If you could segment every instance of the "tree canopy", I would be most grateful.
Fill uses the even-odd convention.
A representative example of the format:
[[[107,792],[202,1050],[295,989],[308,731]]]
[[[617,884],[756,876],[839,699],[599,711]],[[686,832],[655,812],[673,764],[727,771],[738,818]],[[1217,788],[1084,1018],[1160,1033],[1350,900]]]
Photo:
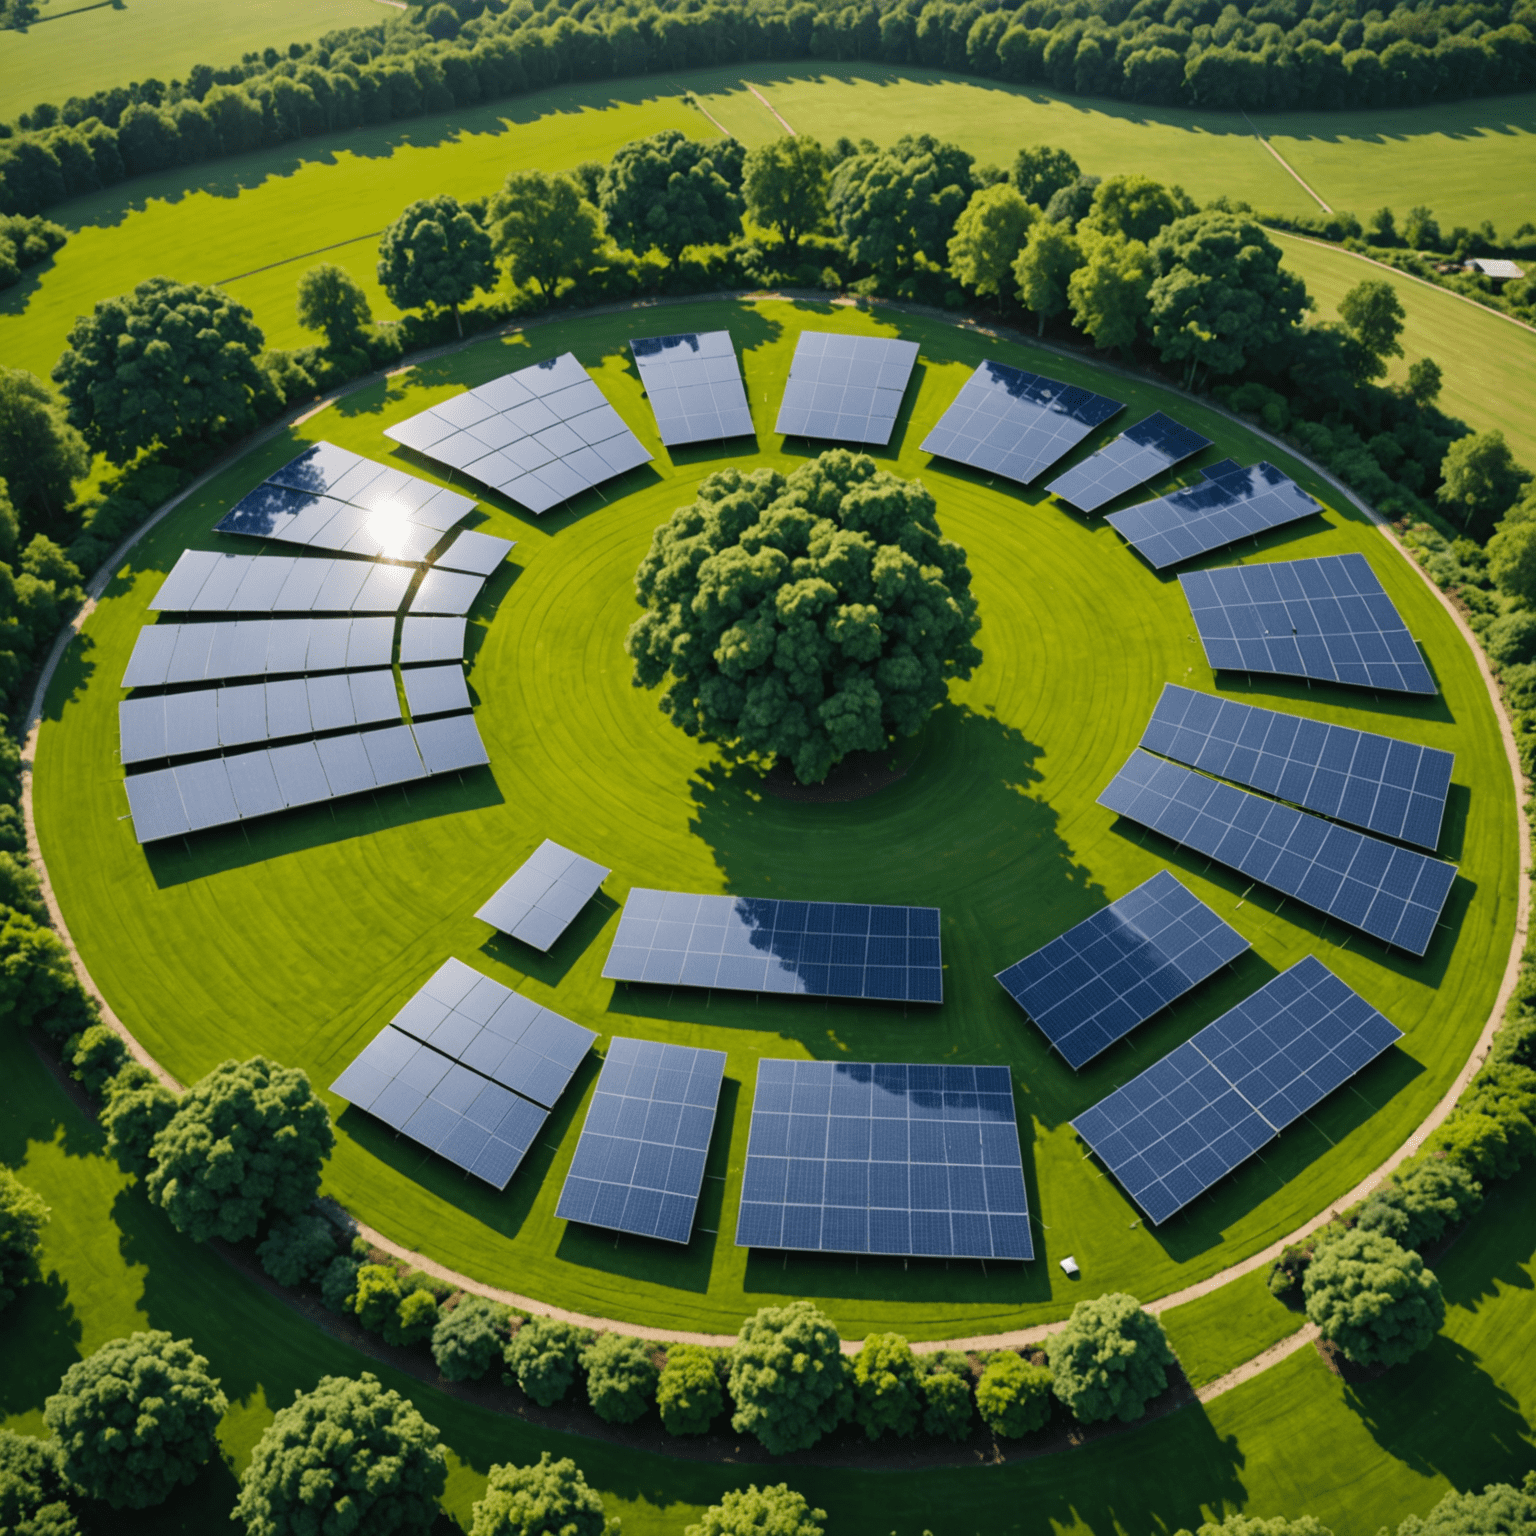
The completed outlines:
[[[255,360],[265,341],[250,312],[219,288],[155,277],[139,284],[130,294],[97,302],[91,315],[77,319],[52,377],[64,397],[69,422],[81,431],[88,443],[120,466],[157,442],[172,445],[191,439],[214,440],[253,422],[252,401],[262,384]]]
[[[152,1079],[147,1082],[136,1079],[109,1083],[106,1104],[101,1115],[101,1123],[106,1133],[106,1150],[125,1171],[144,1176],[150,1169],[150,1152],[155,1139],[169,1123],[176,1111],[179,1098],[160,1082]]]
[[[297,292],[297,317],[301,327],[323,333],[328,348],[337,352],[363,347],[373,323],[370,305],[364,291],[345,269],[333,263],[321,263],[307,270],[299,280]]]
[[[1372,1193],[1360,1209],[1356,1224],[1362,1229],[1382,1232],[1407,1248],[1419,1248],[1440,1238],[1447,1229],[1474,1213],[1482,1202],[1482,1187],[1469,1171],[1450,1159],[1430,1157],[1416,1160],[1396,1173],[1388,1183]]]
[[[10,1536],[77,1536],[78,1526],[66,1500],[71,1490],[61,1471],[58,1443],[0,1429],[0,1531]]]
[[[0,559],[12,560],[16,547],[38,531],[65,538],[71,530],[64,512],[73,498],[73,486],[89,469],[89,454],[82,436],[64,418],[58,402],[40,379],[25,370],[0,367],[0,481],[4,481],[19,518],[17,532],[0,551]]]
[[[1307,1317],[1350,1359],[1362,1365],[1399,1364],[1428,1346],[1444,1320],[1445,1306],[1438,1281],[1417,1252],[1405,1248],[1381,1232],[1356,1228],[1320,1245],[1302,1280]]]
[[[748,152],[744,161],[743,188],[746,210],[755,223],[776,229],[790,256],[796,254],[801,236],[813,229],[826,217],[829,161],[822,144],[808,135],[776,138]]]
[[[914,734],[946,695],[950,679],[968,677],[982,657],[972,641],[979,627],[964,550],[939,530],[933,499],[918,481],[903,481],[865,456],[838,449],[800,466],[786,479],[770,469],[717,471],[701,483],[695,500],[658,529],[635,580],[644,613],[625,638],[637,687],[666,685],[660,707],[687,734],[789,759],[802,782],[818,782],[849,751],[882,749],[894,736]]]
[[[509,1333],[510,1307],[487,1297],[467,1293],[451,1309],[442,1311],[432,1333],[431,1344],[434,1359],[445,1379],[454,1382],[480,1379],[502,1355]]]
[[[1408,1516],[1397,1528],[1397,1536],[1526,1536],[1536,1525],[1536,1472],[1528,1472],[1519,1488],[1503,1483],[1488,1484],[1481,1493],[1448,1491],[1426,1516]]]
[[[1015,260],[1030,228],[1040,217],[1038,210],[1004,181],[975,192],[957,221],[954,235],[947,244],[949,265],[956,278],[981,296],[1005,297]]]
[[[383,1387],[371,1373],[355,1378],[323,1377],[312,1392],[298,1394],[292,1404],[279,1410],[257,1443],[241,1482],[233,1516],[244,1524],[246,1536],[307,1536],[340,1531],[367,1532],[369,1536],[425,1536],[437,1519],[439,1498],[446,1484],[447,1462],[437,1429],[425,1421],[409,1399]]]
[[[1070,280],[1082,261],[1082,251],[1076,239],[1062,224],[1041,220],[1031,227],[1026,243],[1015,259],[1013,270],[1022,303],[1037,315],[1037,334],[1042,334],[1046,320],[1063,311],[1068,305]]]
[[[700,1521],[685,1528],[684,1536],[822,1536],[827,1516],[824,1510],[812,1508],[800,1493],[781,1483],[761,1488],[754,1485],[725,1493],[719,1503],[706,1509]]]
[[[1053,1377],[1048,1367],[1026,1361],[1011,1351],[998,1354],[986,1366],[976,1387],[976,1407],[983,1421],[993,1434],[1008,1438],[1019,1438],[1042,1428],[1050,1417]]]
[[[731,1357],[729,1391],[737,1406],[730,1423],[740,1433],[753,1433],[772,1455],[808,1449],[846,1417],[851,1401],[837,1329],[811,1302],[802,1300],[780,1308],[766,1307],[742,1323]]]
[[[1023,148],[1018,152],[1012,172],[1012,184],[1026,200],[1042,210],[1049,204],[1057,191],[1072,184],[1082,174],[1079,165],[1066,150],[1044,145]]]
[[[1140,1307],[1134,1298],[1120,1292],[1077,1303],[1065,1327],[1045,1342],[1056,1396],[1085,1424],[1116,1418],[1130,1423],[1144,1414],[1147,1402],[1164,1390],[1174,1357],[1159,1321]]]
[[[1219,1521],[1205,1522],[1199,1526],[1195,1536],[1333,1536],[1332,1531],[1312,1517],[1289,1518],[1277,1516],[1268,1518],[1234,1514]],[[1174,1536],[1192,1536],[1188,1529],[1176,1532]]]
[[[688,245],[724,243],[740,232],[743,202],[740,193],[745,155],[744,147],[734,138],[707,143],[689,139],[678,130],[671,129],[625,144],[616,152],[605,173],[599,202],[611,232],[624,244],[639,252],[656,247],[674,266]]]
[[[52,1214],[41,1196],[20,1180],[11,1169],[0,1164],[0,1309],[9,1304],[33,1273],[42,1233]]]
[[[1197,207],[1180,186],[1167,186],[1145,175],[1126,174],[1105,178],[1094,189],[1086,223],[1102,232],[1145,244],[1176,219],[1194,214]]]
[[[557,1319],[537,1316],[524,1320],[505,1346],[504,1358],[509,1370],[503,1381],[509,1385],[515,1383],[529,1398],[543,1407],[549,1407],[563,1398],[575,1379],[580,1355],[587,1338],[583,1330]]]
[[[908,1437],[917,1430],[922,1414],[923,1402],[915,1357],[906,1339],[897,1334],[869,1334],[852,1363],[853,1417],[871,1441],[886,1433]]]
[[[1367,360],[1365,374],[1368,379],[1383,378],[1388,372],[1388,359],[1404,355],[1400,337],[1406,317],[1395,287],[1384,279],[1365,279],[1350,289],[1338,306],[1338,312],[1345,324],[1358,340]]]
[[[581,1354],[581,1364],[586,1373],[588,1400],[598,1417],[608,1423],[631,1424],[643,1415],[655,1394],[659,1372],[652,1359],[654,1346],[634,1336],[607,1332],[599,1335]]]
[[[190,1340],[174,1340],[168,1332],[144,1331],[110,1341],[66,1370],[57,1393],[46,1400],[44,1418],[59,1445],[64,1476],[88,1494],[117,1508],[144,1509],[163,1502],[177,1486],[190,1484],[217,1448],[216,1429],[229,1403],[204,1358],[196,1353]]]
[[[1102,349],[1117,349],[1128,355],[1148,311],[1148,294],[1152,279],[1152,263],[1147,246],[1140,241],[1086,226],[1076,237],[1086,260],[1068,278],[1067,293],[1076,323]]]
[[[598,264],[603,252],[604,236],[602,217],[570,175],[532,170],[512,171],[489,205],[488,219],[494,254],[508,263],[513,281],[520,286],[535,283],[545,304],[553,297],[561,278],[579,279]]]
[[[923,1429],[927,1434],[959,1441],[968,1437],[973,1416],[973,1406],[969,1381],[957,1370],[943,1368],[932,1371],[920,1380],[924,1401]]]
[[[1484,542],[1493,531],[1496,523],[1519,496],[1532,476],[1516,461],[1501,431],[1495,430],[1461,437],[1451,444],[1441,465],[1442,483],[1437,496],[1448,517],[1473,539]]]
[[[707,1432],[713,1420],[723,1411],[724,1399],[721,1382],[721,1358],[719,1352],[702,1346],[678,1344],[668,1347],[666,1361],[657,1385],[657,1402],[663,1423],[670,1434],[702,1434]]]
[[[265,1272],[279,1284],[291,1287],[316,1280],[337,1253],[339,1242],[337,1228],[320,1214],[307,1212],[291,1220],[276,1223],[257,1251]]]
[[[554,1461],[546,1450],[537,1464],[522,1466],[506,1464],[491,1466],[485,1495],[473,1506],[470,1536],[601,1536],[606,1524],[601,1496],[586,1483],[585,1476],[570,1457]]]
[[[479,289],[494,287],[496,276],[490,238],[478,221],[451,196],[443,194],[411,203],[384,232],[379,245],[377,278],[392,302],[402,310],[434,305],[450,309],[460,335],[463,331],[458,309]]]
[[[165,1210],[177,1228],[198,1240],[216,1237],[235,1242],[254,1235],[270,1214],[295,1216],[316,1196],[323,1164],[335,1145],[329,1114],[301,1069],[283,1068],[261,1056],[242,1063],[227,1060],[181,1095],[175,1114],[153,1141],[147,1187],[150,1197]]]

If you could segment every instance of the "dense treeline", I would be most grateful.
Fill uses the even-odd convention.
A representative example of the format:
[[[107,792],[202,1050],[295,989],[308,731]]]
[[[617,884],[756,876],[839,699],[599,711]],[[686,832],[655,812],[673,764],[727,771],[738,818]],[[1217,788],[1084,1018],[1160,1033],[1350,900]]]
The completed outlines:
[[[316,43],[269,49],[224,68],[196,65],[185,80],[149,80],[35,107],[6,129],[0,149],[0,212],[35,213],[58,201],[132,176],[336,130],[450,110],[559,84],[758,61],[816,59],[922,65],[1082,94],[1220,110],[1405,106],[1526,89],[1536,82],[1536,0],[1467,0],[1364,10],[1356,0],[1248,0],[1242,5],[1205,0],[1032,0],[1013,8],[983,0],[899,0],[881,5],[693,3],[661,7],[632,0],[554,0],[537,10],[529,0],[442,0],[373,26],[330,33]]]

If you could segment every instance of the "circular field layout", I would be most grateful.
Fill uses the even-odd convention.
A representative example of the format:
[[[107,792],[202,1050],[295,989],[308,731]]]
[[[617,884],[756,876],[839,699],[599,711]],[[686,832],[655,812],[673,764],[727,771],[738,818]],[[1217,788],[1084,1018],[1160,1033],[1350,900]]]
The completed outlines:
[[[590,1056],[506,1192],[494,1192],[329,1095],[339,1135],[324,1187],[364,1221],[461,1272],[567,1308],[668,1328],[729,1332],[757,1305],[812,1296],[850,1337],[892,1326],[916,1340],[1003,1330],[1062,1316],[1079,1296],[1119,1288],[1148,1301],[1216,1273],[1325,1209],[1396,1148],[1450,1085],[1493,1005],[1516,921],[1517,843],[1513,784],[1475,659],[1435,596],[1386,539],[1303,467],[1211,411],[1081,364],[930,321],[780,301],[704,304],[566,321],[478,344],[353,395],[246,457],[147,535],[118,574],[55,678],[36,758],[38,836],[64,913],[87,965],[125,1024],[182,1081],[255,1052],[303,1067],[322,1090],[449,954],[599,1031],[722,1048],[729,1059],[696,1232],[686,1249],[569,1225],[552,1214],[600,1063]],[[490,769],[141,850],[134,841],[116,757],[118,681],[158,584],[184,547],[235,548],[209,530],[232,502],[310,439],[323,438],[430,476],[381,435],[381,428],[461,389],[571,348],[657,458],[562,514],[534,520],[489,497],[480,527],[519,541],[472,615],[469,674]],[[771,431],[796,336],[806,327],[909,336],[923,349],[885,465],[931,487],[944,531],[970,552],[985,661],[903,752],[905,775],[865,798],[830,804],[764,793],[756,774],[683,737],[632,684],[622,636],[636,614],[632,577],[654,530],[708,473],[730,462],[791,468],[805,456]],[[1210,559],[1212,564],[1364,551],[1422,647],[1442,693],[1428,702],[1210,672],[1176,579],[1154,574],[1101,519],[1084,520],[1044,496],[930,461],[917,445],[983,355],[1088,385],[1128,402],[1120,425],[1162,407],[1215,440],[1214,456],[1276,460],[1329,507],[1323,516]],[[1461,871],[1428,955],[1415,960],[1179,850],[1095,805],[1169,680],[1453,750],[1457,764],[1440,849]],[[755,1063],[762,1056],[1007,1064],[1012,1071],[1038,1257],[1027,1265],[750,1254],[733,1243]],[[1068,1120],[1305,954],[1315,954],[1405,1031],[1404,1041],[1185,1212],[1152,1231],[1076,1139]],[[893,1007],[613,985],[600,971],[630,886],[940,906],[946,975],[942,1008]],[[993,974],[1166,866],[1253,942],[1236,965],[1074,1075],[999,988]],[[725,326],[733,332],[756,418],[759,442],[665,453],[626,349],[630,336]],[[614,868],[603,892],[546,957],[490,932],[473,911],[546,836]],[[1071,1252],[1083,1269],[1075,1286],[1055,1262]]]

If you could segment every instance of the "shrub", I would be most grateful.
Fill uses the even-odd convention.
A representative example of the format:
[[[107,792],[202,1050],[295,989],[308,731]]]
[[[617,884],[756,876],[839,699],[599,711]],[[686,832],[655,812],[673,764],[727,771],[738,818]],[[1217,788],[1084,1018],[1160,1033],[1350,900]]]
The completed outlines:
[[[663,1423],[668,1432],[677,1435],[704,1434],[725,1406],[721,1380],[721,1356],[714,1350],[690,1344],[670,1345],[657,1387],[657,1401]]]
[[[508,1338],[511,1309],[503,1304],[477,1294],[462,1294],[452,1308],[441,1312],[432,1333],[431,1346],[435,1362],[444,1378],[452,1382],[480,1379],[495,1361],[501,1357]]]
[[[759,1489],[756,1485],[726,1493],[719,1504],[707,1508],[700,1522],[685,1528],[685,1536],[822,1536],[827,1516],[824,1510],[812,1508],[801,1494],[782,1483]]]
[[[144,1177],[149,1172],[151,1149],[156,1139],[175,1115],[179,1098],[151,1075],[148,1081],[133,1069],[138,1063],[122,1069],[107,1085],[107,1101],[100,1120],[106,1133],[106,1150],[125,1171]]]
[[[1053,1378],[1048,1367],[1026,1362],[1016,1353],[1004,1352],[995,1356],[984,1369],[976,1390],[977,1409],[986,1427],[995,1435],[1011,1438],[1018,1438],[1043,1428],[1050,1415]]]
[[[1293,1519],[1282,1517],[1264,1518],[1235,1514],[1217,1522],[1206,1522],[1199,1526],[1196,1536],[1333,1536],[1333,1532],[1310,1516]],[[1186,1529],[1178,1532],[1174,1536],[1190,1536],[1190,1532]]]
[[[576,1463],[568,1457],[554,1462],[546,1450],[537,1464],[528,1466],[492,1465],[485,1494],[473,1507],[470,1536],[601,1536],[606,1524],[600,1494],[590,1488]]]
[[[293,1287],[319,1278],[336,1254],[338,1247],[338,1234],[333,1224],[320,1215],[307,1214],[275,1225],[257,1251],[265,1272],[280,1285]]]
[[[191,1484],[202,1466],[217,1449],[216,1428],[229,1404],[206,1360],[195,1352],[189,1340],[174,1340],[168,1332],[145,1331],[110,1341],[65,1371],[57,1393],[45,1401],[45,1420],[59,1443],[64,1476],[90,1496],[118,1508],[144,1509],[163,1502],[177,1486]]]
[[[1536,659],[1536,612],[1517,610],[1501,616],[1492,623],[1485,637],[1485,646],[1489,655],[1500,667],[1528,663]]]
[[[1064,1329],[1050,1337],[1046,1347],[1056,1395],[1082,1423],[1090,1423],[1115,1418],[1128,1422],[1143,1416],[1147,1402],[1166,1388],[1168,1368],[1175,1363],[1160,1323],[1126,1294],[1114,1293],[1078,1303]]]
[[[1307,1316],[1349,1359],[1363,1365],[1401,1363],[1428,1346],[1444,1319],[1445,1307],[1437,1279],[1423,1264],[1422,1258],[1379,1232],[1356,1230],[1339,1235],[1319,1248],[1303,1282]]]
[[[1315,1235],[1297,1243],[1285,1246],[1280,1255],[1270,1265],[1267,1282],[1271,1294],[1281,1299],[1291,1294],[1301,1281],[1316,1249],[1317,1239]]]
[[[1510,1177],[1517,1171],[1521,1161],[1518,1140],[1512,1142],[1510,1134],[1511,1126],[1503,1117],[1472,1109],[1464,1102],[1459,1104],[1425,1143],[1424,1151],[1431,1155],[1438,1154],[1463,1166],[1476,1178],[1482,1182]]]
[[[320,1283],[323,1304],[330,1310],[337,1313],[351,1313],[354,1308],[357,1278],[361,1265],[357,1259],[348,1255],[338,1255],[323,1271]]]
[[[753,1433],[771,1454],[808,1449],[846,1417],[851,1405],[838,1333],[832,1321],[806,1300],[778,1308],[766,1307],[742,1324],[731,1357],[729,1390],[737,1406],[730,1423],[739,1433]]]
[[[1506,1484],[1488,1484],[1481,1493],[1448,1491],[1426,1517],[1409,1516],[1398,1527],[1396,1536],[1514,1536],[1528,1532],[1536,1525],[1536,1472],[1528,1472],[1519,1488]]]
[[[924,1401],[923,1430],[930,1435],[961,1441],[969,1436],[973,1412],[970,1386],[965,1377],[954,1370],[939,1369],[922,1378],[921,1385]]]
[[[1381,1232],[1407,1248],[1419,1248],[1438,1239],[1445,1231],[1473,1214],[1481,1204],[1482,1187],[1463,1166],[1448,1159],[1427,1158],[1413,1162],[1397,1172],[1388,1184],[1374,1192],[1361,1207],[1356,1222],[1358,1229]]]
[[[550,1407],[564,1397],[576,1377],[579,1355],[587,1336],[584,1331],[554,1318],[534,1317],[523,1323],[505,1345],[504,1360],[511,1370],[503,1377],[506,1384],[515,1384],[533,1401],[543,1407]]]
[[[409,1289],[391,1264],[362,1264],[357,1271],[353,1296],[353,1309],[365,1327],[382,1335],[386,1343],[397,1346],[406,1345],[431,1337],[438,1315],[436,1298],[427,1289]]]
[[[40,1196],[22,1181],[8,1168],[0,1164],[0,1309],[9,1304],[19,1289],[33,1275],[42,1232],[50,1217],[49,1209]]]
[[[599,1335],[581,1354],[581,1365],[586,1371],[589,1402],[597,1416],[610,1424],[629,1424],[641,1417],[655,1394],[659,1373],[652,1359],[653,1346],[635,1337],[616,1333],[605,1333]]]
[[[65,1500],[71,1490],[61,1471],[58,1444],[0,1429],[0,1531],[9,1536],[77,1536],[78,1526]]]
[[[99,1098],[110,1079],[114,1078],[129,1059],[128,1049],[121,1036],[107,1024],[96,1024],[87,1029],[74,1041],[70,1059],[72,1074],[93,1098]]]
[[[917,1428],[923,1408],[916,1361],[906,1339],[896,1334],[874,1334],[867,1336],[852,1365],[853,1416],[871,1441],[886,1433],[909,1437]]]
[[[71,964],[68,953],[59,937],[24,913],[7,909],[0,920],[0,1018],[7,1018],[20,1028],[36,1024],[55,1039],[65,1039],[86,1029],[99,1020],[96,1004],[84,991]]]

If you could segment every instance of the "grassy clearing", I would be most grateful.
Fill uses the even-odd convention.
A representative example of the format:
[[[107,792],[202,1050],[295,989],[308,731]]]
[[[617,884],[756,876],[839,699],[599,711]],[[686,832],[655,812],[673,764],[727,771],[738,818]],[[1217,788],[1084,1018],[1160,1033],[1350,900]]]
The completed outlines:
[[[1269,1292],[1264,1269],[1245,1276],[1209,1294],[1160,1315],[1187,1378],[1197,1387],[1214,1381],[1302,1327],[1304,1319],[1278,1302]]]
[[[1405,311],[1404,356],[1393,361],[1389,382],[1405,382],[1409,365],[1426,354],[1439,363],[1444,373],[1441,407],[1479,430],[1501,429],[1522,462],[1536,467],[1536,428],[1529,405],[1536,396],[1536,332],[1386,267],[1361,260],[1342,250],[1274,231],[1287,265],[1301,276],[1316,303],[1315,319],[1338,320],[1338,305],[1348,291],[1364,279],[1383,279],[1395,287]]]
[[[292,436],[248,457],[154,532],[119,574],[64,663],[49,701],[37,762],[38,827],[57,892],[88,966],[130,1028],[184,1081],[231,1055],[264,1050],[327,1083],[449,952],[599,1030],[717,1046],[728,1052],[727,1084],[695,1241],[682,1253],[568,1228],[552,1215],[596,1064],[586,1066],[505,1196],[483,1190],[334,1100],[341,1140],[327,1188],[371,1223],[458,1269],[600,1315],[727,1332],[754,1306],[799,1294],[819,1298],[850,1336],[887,1326],[924,1338],[996,1330],[1062,1314],[1079,1295],[1053,1261],[1075,1252],[1090,1287],[1161,1296],[1273,1241],[1351,1187],[1425,1115],[1468,1054],[1501,976],[1514,920],[1514,795],[1477,665],[1430,591],[1370,527],[1344,509],[1238,554],[1248,560],[1364,549],[1431,660],[1444,695],[1429,704],[1225,678],[1221,689],[1455,749],[1458,762],[1443,852],[1462,866],[1444,929],[1422,963],[1389,952],[1116,823],[1093,800],[1136,739],[1165,679],[1212,686],[1176,582],[1153,577],[1102,522],[1088,525],[1032,493],[998,488],[928,460],[917,447],[974,363],[988,354],[1114,391],[1130,421],[1162,405],[1245,461],[1276,454],[1239,427],[1151,388],[925,320],[902,324],[924,354],[888,463],[933,487],[946,529],[971,552],[987,663],[935,716],[905,780],[865,802],[819,807],[764,798],[753,779],[675,732],[630,682],[621,638],[634,613],[631,578],[653,528],[723,462],[798,463],[770,427],[796,335],[803,326],[886,332],[884,321],[849,309],[767,302],[582,319],[476,347],[361,394],[307,422],[304,432],[384,457],[380,426],[522,363],[572,347],[657,455],[656,467],[543,522],[487,501],[485,527],[520,541],[479,612],[471,680],[493,768],[466,779],[298,815],[145,854],[132,842],[115,754],[117,681],[160,578],[185,545],[217,546],[209,528],[230,502],[294,449]],[[755,1061],[762,1054],[1011,1064],[1041,1256],[1024,1268],[749,1257],[731,1242]],[[1315,952],[1408,1032],[1403,1046],[1178,1220],[1153,1234],[1081,1151],[1068,1120],[1306,952]],[[617,908],[631,884],[941,905],[948,974],[942,1013],[615,987],[599,977]],[[992,980],[993,973],[1166,865],[1255,941],[1252,955],[1077,1078],[1062,1068]],[[754,457],[701,449],[671,461],[658,447],[624,342],[666,328],[730,327],[742,352],[762,450]],[[545,835],[602,858],[616,870],[606,894],[545,960],[492,937],[470,914]],[[1281,457],[1326,502],[1327,489]]]
[[[178,0],[45,0],[39,21],[24,32],[0,31],[0,119],[7,120],[43,101],[61,105],[68,98],[146,78],[183,78],[197,62],[221,67],[238,61],[245,52],[317,38],[332,29],[372,25],[390,13],[374,0],[244,0],[240,5],[200,6],[194,26],[189,26],[187,6]]]

